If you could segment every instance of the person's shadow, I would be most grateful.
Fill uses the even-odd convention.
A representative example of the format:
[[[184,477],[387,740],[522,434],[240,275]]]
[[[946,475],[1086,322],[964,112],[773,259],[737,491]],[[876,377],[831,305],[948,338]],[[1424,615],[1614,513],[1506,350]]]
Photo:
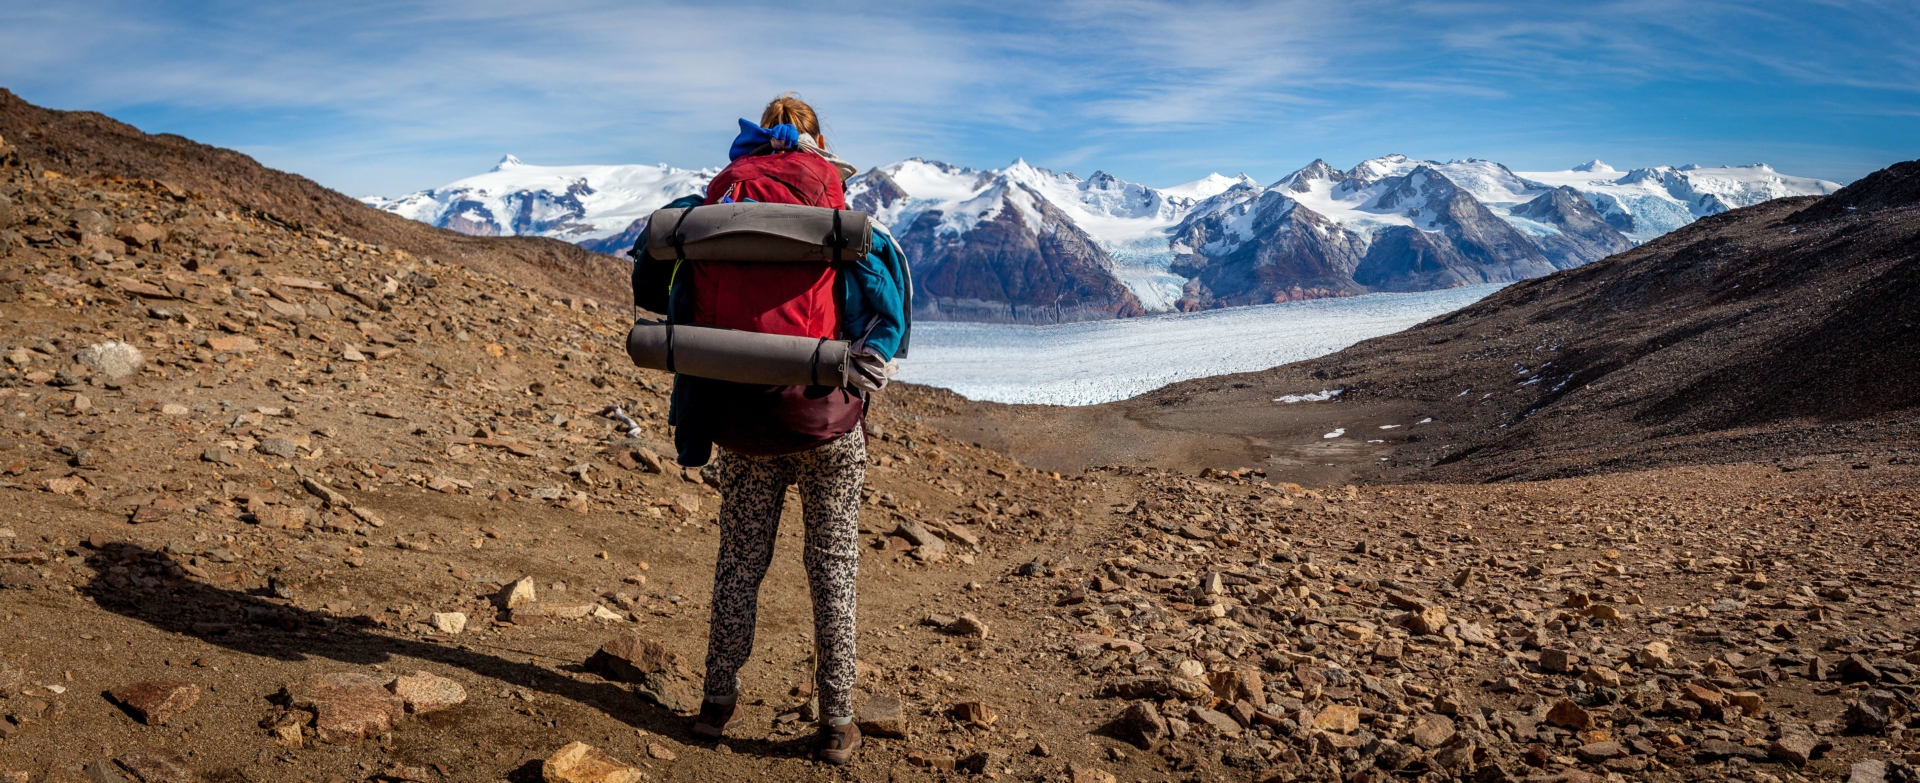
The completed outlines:
[[[100,607],[166,631],[180,634],[231,650],[288,662],[322,658],[359,666],[388,663],[397,656],[443,663],[512,687],[521,687],[577,702],[632,726],[690,745],[711,743],[691,733],[688,719],[636,696],[623,684],[603,679],[577,679],[531,664],[452,646],[393,637],[374,632],[371,617],[342,618],[293,606],[287,601],[271,598],[267,590],[226,589],[177,575],[176,562],[170,554],[126,543],[108,543],[88,554],[88,563],[98,575],[80,589]],[[774,741],[728,737],[727,746],[736,753],[788,757],[805,754],[802,738]],[[512,772],[510,780],[540,780],[538,759]],[[556,667],[575,674],[586,670],[577,663]]]

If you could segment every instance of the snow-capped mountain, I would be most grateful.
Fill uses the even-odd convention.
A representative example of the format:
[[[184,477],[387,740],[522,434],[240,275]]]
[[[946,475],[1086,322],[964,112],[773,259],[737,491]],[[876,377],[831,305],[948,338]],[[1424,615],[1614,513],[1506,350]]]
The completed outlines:
[[[1407,291],[1522,279],[1580,265],[1622,251],[1705,216],[1783,196],[1831,194],[1838,183],[1779,174],[1763,164],[1740,167],[1663,166],[1620,172],[1597,160],[1564,171],[1518,172],[1488,160],[1423,161],[1396,154],[1363,161],[1344,172],[1318,160],[1266,187],[1249,177],[1214,174],[1174,187],[1152,188],[1098,172],[1084,179],[1017,161],[1003,168],[981,170],[916,158],[866,171],[846,185],[852,207],[873,213],[902,242],[915,268],[921,317],[1049,323],[1385,291]],[[679,196],[701,193],[718,170],[646,166],[530,166],[508,155],[491,172],[397,199],[366,198],[368,204],[463,233],[489,235],[533,234],[558,238],[613,255],[631,246],[652,210]]]
[[[1690,164],[1685,166],[1640,168],[1622,174],[1598,159],[1566,171],[1518,173],[1520,177],[1542,185],[1570,187],[1581,192],[1609,223],[1639,244],[1703,217],[1781,197],[1830,194],[1841,187],[1838,183],[1810,178],[1781,175],[1762,162],[1746,166],[1708,168]]]
[[[1183,281],[1167,272],[1166,232],[1196,203],[1191,195],[1232,186],[1237,181],[1217,176],[1167,191],[1130,183],[1100,171],[1087,178],[1036,168],[1020,160],[1002,169],[976,170],[917,158],[865,172],[848,183],[849,204],[871,213],[891,227],[916,267],[916,278],[925,290],[918,299],[931,316],[1031,322],[1063,322],[1170,309]]]
[[[685,170],[662,165],[566,166],[534,166],[507,154],[492,170],[439,188],[392,199],[364,198],[366,204],[471,236],[540,235],[580,244],[603,253],[626,249],[595,247],[596,241],[613,237],[673,198],[701,192],[719,169]]]

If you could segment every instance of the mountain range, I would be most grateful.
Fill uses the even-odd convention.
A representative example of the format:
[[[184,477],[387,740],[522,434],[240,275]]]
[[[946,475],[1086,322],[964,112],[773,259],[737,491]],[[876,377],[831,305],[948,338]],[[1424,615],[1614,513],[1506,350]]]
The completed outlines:
[[[981,170],[916,158],[865,171],[847,183],[850,206],[872,213],[898,237],[916,271],[918,317],[975,321],[1055,323],[1390,291],[1415,291],[1533,278],[1618,253],[1707,216],[1781,197],[1833,193],[1838,183],[1779,174],[1764,164],[1731,167],[1665,166],[1619,171],[1597,160],[1562,171],[1518,172],[1489,160],[1424,161],[1393,153],[1339,171],[1320,159],[1265,187],[1248,176],[1213,175],[1171,188],[1152,188],[1099,171],[1085,178],[1016,161],[1004,168]],[[680,169],[664,165],[534,166],[508,156],[487,173],[403,197],[362,199],[374,207],[411,219],[477,236],[537,235],[561,239],[599,253],[617,254],[630,247],[649,213],[673,198],[702,191],[717,169]]]

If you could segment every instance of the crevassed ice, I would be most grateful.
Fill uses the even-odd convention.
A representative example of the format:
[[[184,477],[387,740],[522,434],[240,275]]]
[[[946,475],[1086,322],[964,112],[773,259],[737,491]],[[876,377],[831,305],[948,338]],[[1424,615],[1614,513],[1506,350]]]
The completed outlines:
[[[1419,293],[1380,294],[1051,326],[923,321],[915,324],[910,354],[903,362],[899,380],[946,388],[973,399],[1010,403],[1088,405],[1128,398],[1181,380],[1259,370],[1332,353],[1368,338],[1388,334],[1473,303],[1501,288],[1499,283]]]

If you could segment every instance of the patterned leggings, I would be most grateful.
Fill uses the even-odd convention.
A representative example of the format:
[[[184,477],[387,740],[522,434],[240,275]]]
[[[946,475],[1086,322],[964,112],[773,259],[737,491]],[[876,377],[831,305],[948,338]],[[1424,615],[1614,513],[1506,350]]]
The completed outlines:
[[[723,498],[719,518],[720,540],[712,602],[705,696],[725,700],[738,694],[737,673],[753,651],[759,588],[772,559],[786,487],[797,482],[802,499],[805,530],[804,564],[811,588],[817,661],[816,684],[821,716],[829,718],[851,716],[856,666],[856,582],[858,567],[858,513],[867,461],[864,435],[859,427],[844,437],[808,452],[772,457],[752,457],[722,450],[713,469]]]

